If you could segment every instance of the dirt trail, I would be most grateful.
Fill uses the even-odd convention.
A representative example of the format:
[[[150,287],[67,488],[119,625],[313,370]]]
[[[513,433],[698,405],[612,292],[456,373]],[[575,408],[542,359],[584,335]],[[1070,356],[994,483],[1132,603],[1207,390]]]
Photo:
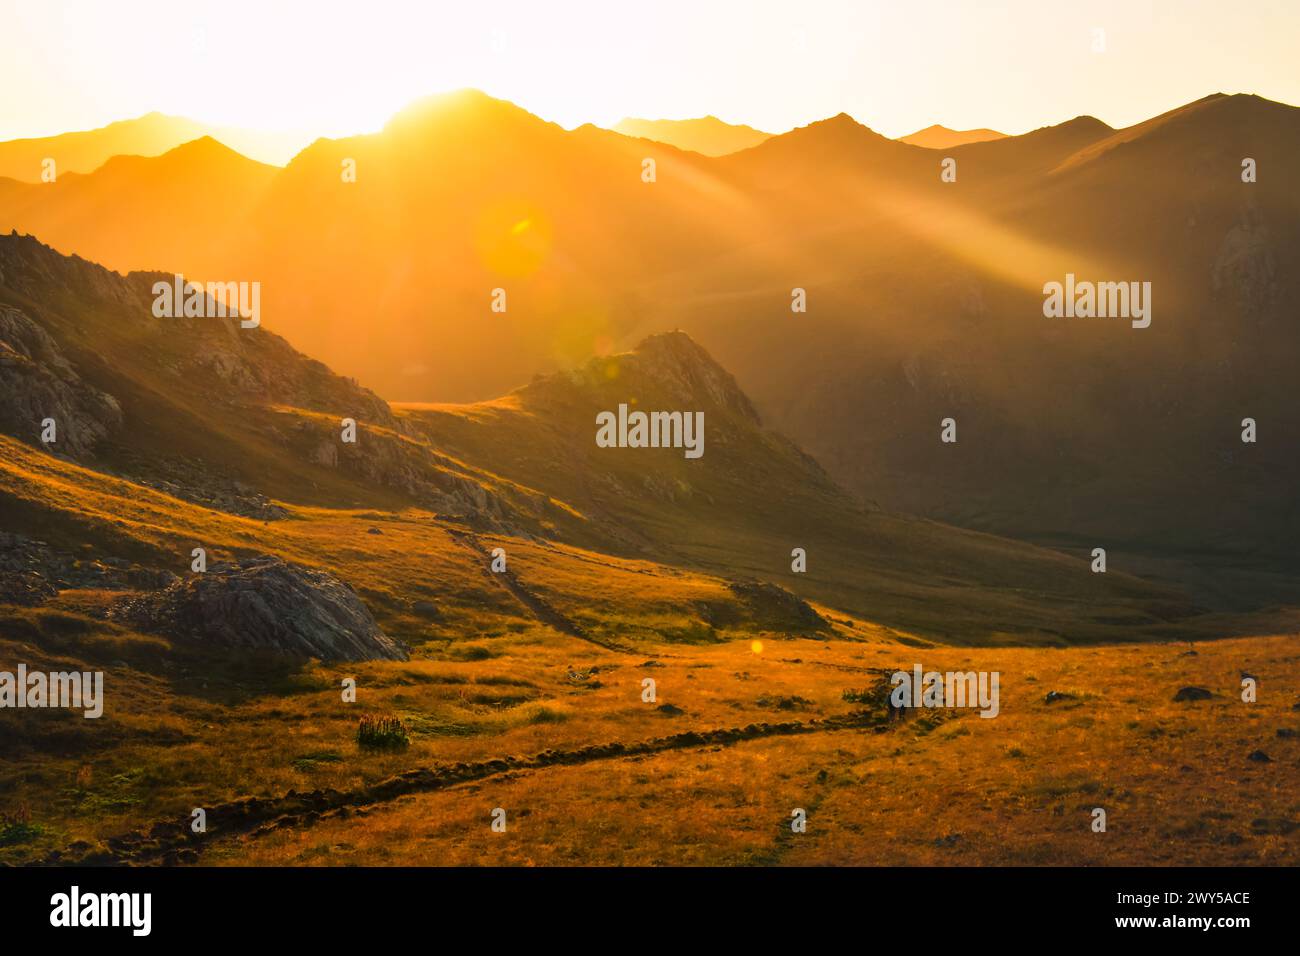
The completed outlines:
[[[490,551],[484,550],[477,536],[470,532],[446,529],[452,541],[471,553],[494,585],[504,587],[541,622],[561,632],[616,652],[633,653],[633,648],[614,642],[595,637],[575,622],[568,618],[538,595],[528,589],[513,571],[507,570],[496,572],[491,570]]]
[[[758,723],[736,728],[690,731],[628,744],[614,742],[565,751],[548,750],[529,757],[510,757],[411,770],[369,786],[344,791],[329,789],[301,793],[291,790],[276,798],[247,797],[205,808],[207,831],[201,835],[191,832],[189,819],[170,819],[105,841],[107,851],[78,845],[50,854],[36,865],[124,865],[195,862],[199,852],[216,840],[247,833],[258,834],[284,828],[308,826],[325,817],[347,817],[357,808],[383,803],[408,794],[433,791],[510,772],[568,766],[696,748],[731,744],[763,738],[852,730],[886,731],[889,727],[879,712],[862,711],[804,722]]]
[[[816,784],[817,788],[814,798],[803,806],[806,816],[807,831],[803,834],[796,834],[791,827],[793,817],[785,817],[778,821],[772,844],[766,853],[757,856],[749,861],[754,866],[774,866],[780,863],[790,851],[794,849],[798,842],[816,838],[817,830],[817,812],[828,794],[830,787],[826,779],[819,779]]]

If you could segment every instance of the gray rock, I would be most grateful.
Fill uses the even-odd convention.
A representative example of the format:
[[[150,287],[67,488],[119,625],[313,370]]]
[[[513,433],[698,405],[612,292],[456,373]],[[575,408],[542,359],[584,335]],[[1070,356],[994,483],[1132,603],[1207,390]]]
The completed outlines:
[[[272,556],[260,556],[237,564],[214,564],[206,572],[183,579],[140,606],[145,617],[155,628],[228,648],[265,651],[297,659],[318,658],[325,661],[407,660],[407,648],[386,636],[352,588],[329,573],[291,564]]]
[[[91,454],[96,445],[121,426],[123,413],[116,399],[86,383],[69,362],[56,342],[43,327],[18,309],[0,308],[0,430],[35,444],[41,444],[42,422],[46,417],[55,420],[55,442],[41,446],[52,452],[78,458]]]
[[[438,605],[433,602],[425,600],[416,600],[410,604],[411,613],[424,619],[436,621],[441,620],[443,615]]]

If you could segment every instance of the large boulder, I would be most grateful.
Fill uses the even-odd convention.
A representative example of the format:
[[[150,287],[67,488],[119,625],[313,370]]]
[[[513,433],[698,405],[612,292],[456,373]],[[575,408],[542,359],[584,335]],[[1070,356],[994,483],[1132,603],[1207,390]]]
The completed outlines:
[[[261,556],[232,564],[215,564],[203,573],[191,575],[161,592],[150,601],[147,613],[153,625],[169,633],[235,649],[264,651],[297,659],[317,658],[324,661],[407,660],[407,648],[385,635],[351,587],[329,573],[305,568],[272,556]]]

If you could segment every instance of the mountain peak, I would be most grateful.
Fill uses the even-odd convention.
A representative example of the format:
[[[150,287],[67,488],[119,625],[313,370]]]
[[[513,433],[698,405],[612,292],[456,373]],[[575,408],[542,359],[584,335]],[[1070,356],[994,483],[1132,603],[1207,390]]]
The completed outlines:
[[[643,407],[682,410],[722,412],[724,416],[756,426],[762,426],[757,412],[732,375],[684,331],[673,330],[649,335],[631,350],[595,358],[577,368],[537,378],[516,392],[526,403],[541,407],[567,400],[574,390],[605,402],[630,400]]]
[[[416,99],[394,114],[384,126],[384,131],[410,131],[421,132],[447,124],[460,129],[480,124],[505,120],[528,121],[538,124],[546,124],[543,120],[511,102],[493,97],[478,89],[464,88],[454,91],[432,94]]]
[[[234,151],[210,135],[206,134],[181,144],[168,151],[165,155],[199,155],[217,153],[234,153]]]
[[[847,112],[842,111],[826,119],[810,125],[828,125],[851,126],[855,127],[864,125],[859,123]]]
[[[881,157],[895,156],[908,151],[906,147],[893,141],[862,124],[847,113],[841,112],[835,115],[772,137],[755,148],[739,154],[735,158],[748,163],[778,162],[785,163],[792,154],[832,162],[843,161],[847,158],[858,161],[867,153]]]
[[[203,135],[182,143],[156,156],[144,156],[127,154],[114,156],[107,160],[101,169],[107,172],[141,171],[148,168],[150,175],[157,176],[160,170],[190,174],[199,173],[210,176],[214,170],[244,169],[261,168],[269,171],[275,168],[245,156],[209,135]]]
[[[852,116],[846,112],[841,112],[830,117],[810,123],[793,131],[795,133],[815,133],[819,135],[830,135],[840,138],[846,138],[865,134],[869,137],[882,140],[887,139],[874,130],[858,121]]]
[[[122,302],[135,299],[134,285],[141,285],[139,302],[148,302],[143,296],[143,286],[135,277],[145,275],[139,272],[126,277],[75,254],[65,255],[33,236],[14,229],[7,233],[0,233],[0,284],[33,297],[52,286],[81,298]]]
[[[614,131],[629,136],[647,139],[710,156],[721,156],[755,146],[770,138],[771,134],[743,124],[731,124],[711,114],[700,118],[686,119],[648,119],[625,117],[612,127]]]
[[[1114,130],[1109,125],[1097,118],[1089,114],[1084,114],[1060,124],[1054,128],[1067,129],[1085,129],[1089,128],[1103,130]]]
[[[671,359],[685,365],[721,367],[688,333],[680,329],[651,334],[640,341],[632,351],[636,354]]]
[[[706,399],[721,408],[755,424],[759,424],[759,417],[752,404],[732,375],[686,332],[676,329],[647,336],[631,352],[612,357],[618,364],[620,377],[638,379],[645,386],[667,392],[673,400],[685,407]],[[609,361],[597,359],[594,363],[599,375],[608,373],[602,363]]]
[[[899,141],[911,145],[927,148],[949,148],[970,143],[988,141],[1005,138],[1005,134],[988,128],[961,130],[952,129],[939,124],[934,124],[928,127],[903,137],[899,137]]]

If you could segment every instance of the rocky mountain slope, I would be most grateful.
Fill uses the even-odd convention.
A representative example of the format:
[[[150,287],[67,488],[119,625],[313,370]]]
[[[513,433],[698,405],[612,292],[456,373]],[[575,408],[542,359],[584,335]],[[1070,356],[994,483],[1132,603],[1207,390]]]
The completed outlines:
[[[553,621],[592,613],[593,583],[619,560],[645,560],[726,581],[726,596],[698,602],[702,621],[786,619],[788,613],[763,597],[768,584],[904,631],[955,641],[1068,641],[1153,636],[1191,627],[1196,608],[1182,594],[1123,573],[1093,575],[1082,559],[858,505],[799,447],[767,427],[734,378],[683,332],[652,336],[635,349],[547,377],[493,402],[464,406],[389,406],[371,392],[301,355],[263,328],[243,329],[234,318],[159,319],[150,310],[154,275],[121,276],[82,260],[61,256],[29,237],[0,237],[0,304],[16,316],[8,352],[25,354],[25,378],[4,378],[25,395],[32,375],[63,374],[70,393],[89,405],[65,404],[65,432],[84,437],[78,444],[42,443],[14,394],[5,405],[21,411],[10,432],[32,451],[7,443],[8,474],[0,488],[8,529],[73,555],[88,546],[157,589],[186,571],[194,542],[208,542],[216,580],[233,589],[243,579],[234,562],[269,554],[330,572],[350,584],[363,566],[355,555],[390,544],[380,522],[365,529],[365,543],[340,541],[338,556],[304,561],[297,550],[278,551],[275,542],[298,523],[313,527],[341,509],[372,509],[372,514],[429,514],[434,548],[478,584],[444,599],[468,614],[501,599]],[[620,408],[698,417],[697,456],[677,447],[601,447],[596,440],[598,416]],[[66,567],[27,559],[14,565],[11,591],[40,595]],[[413,626],[415,595],[391,582],[365,587],[398,612],[398,628]],[[533,554],[526,577],[494,573],[487,558],[494,547]],[[589,551],[596,579],[543,569],[574,560],[565,547]],[[133,487],[144,510],[129,523],[110,517]],[[39,465],[39,455],[67,459],[66,468]],[[505,595],[484,596],[483,572]],[[344,440],[346,418],[356,421],[356,443]],[[159,620],[193,619],[187,613],[152,615]],[[189,585],[177,585],[176,598],[193,597]],[[414,560],[414,554],[398,549],[392,559]]]
[[[66,185],[0,185],[0,222],[33,230],[60,249],[91,254],[122,269],[172,264],[202,278],[262,280],[266,326],[393,400],[487,400],[537,373],[572,366],[675,325],[719,358],[778,430],[793,437],[860,499],[978,529],[1080,547],[1109,544],[1199,587],[1212,569],[1183,573],[1224,553],[1291,580],[1300,422],[1284,396],[1300,343],[1286,326],[1300,293],[1291,263],[1300,248],[1300,193],[1283,170],[1300,147],[1298,111],[1257,97],[1215,94],[1123,131],[1086,116],[1019,136],[952,147],[957,179],[944,182],[935,152],[882,137],[844,115],[806,126],[729,155],[711,158],[588,126],[568,132],[501,101],[469,92],[414,103],[378,134],[315,142],[282,171],[267,173],[213,145],[131,163],[130,176],[106,169]],[[1151,281],[1156,314],[1147,330],[1108,320],[1049,320],[1042,315],[1044,284],[1072,274],[1096,281]],[[1243,417],[1260,423],[1260,441],[1244,447],[1239,438]],[[958,444],[935,441],[940,420],[958,420]],[[1282,599],[1287,585],[1242,598],[1257,606]],[[805,290],[807,313],[791,312],[792,290]],[[1242,182],[1243,159],[1257,163],[1257,182]],[[491,310],[497,288],[508,297],[504,313]]]

